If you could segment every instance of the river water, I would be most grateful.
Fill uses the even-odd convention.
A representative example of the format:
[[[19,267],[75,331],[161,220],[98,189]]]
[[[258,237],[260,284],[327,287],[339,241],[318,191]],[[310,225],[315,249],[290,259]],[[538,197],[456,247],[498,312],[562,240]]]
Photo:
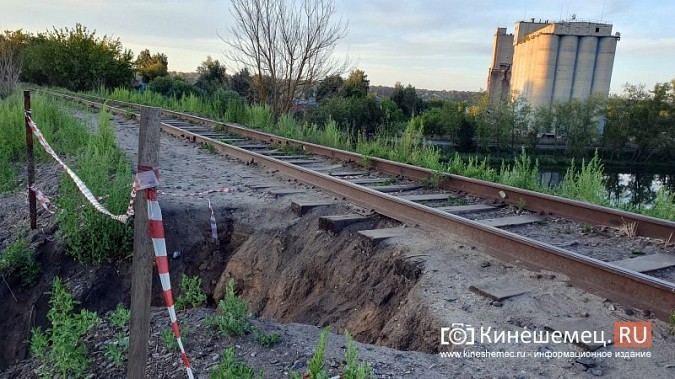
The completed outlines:
[[[659,188],[664,187],[668,189],[672,192],[675,192],[675,167],[670,170],[663,170],[657,171],[642,167],[621,168],[615,167],[605,167],[604,174],[607,198],[614,204],[629,204],[634,205],[643,204],[648,205],[652,203]],[[563,180],[565,173],[565,169],[555,168],[540,167],[539,180],[542,185],[554,187],[559,185]]]

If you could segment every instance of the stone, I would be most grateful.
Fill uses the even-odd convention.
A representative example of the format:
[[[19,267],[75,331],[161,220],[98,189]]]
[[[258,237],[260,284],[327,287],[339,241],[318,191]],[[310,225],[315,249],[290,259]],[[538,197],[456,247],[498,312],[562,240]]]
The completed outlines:
[[[592,375],[597,376],[603,376],[604,372],[601,368],[595,367],[593,368],[591,368],[588,370]]]
[[[575,361],[578,363],[582,364],[587,367],[595,367],[596,363],[595,359],[590,357],[580,357],[582,358],[577,358]]]

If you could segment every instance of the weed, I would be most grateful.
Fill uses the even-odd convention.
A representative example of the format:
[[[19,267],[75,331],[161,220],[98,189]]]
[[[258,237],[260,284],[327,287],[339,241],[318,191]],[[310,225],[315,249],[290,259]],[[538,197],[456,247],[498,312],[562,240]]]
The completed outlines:
[[[588,224],[584,223],[582,226],[582,233],[584,234],[588,234],[592,232],[592,226]]]
[[[254,379],[256,375],[255,371],[245,363],[236,360],[236,354],[234,348],[230,347],[222,354],[222,360],[218,366],[213,370],[211,372],[210,379]],[[257,376],[261,378],[263,377],[263,373],[259,372]]]
[[[16,275],[21,278],[21,282],[24,287],[29,287],[33,286],[39,277],[41,270],[40,266],[35,260],[32,252],[29,246],[27,239],[21,238],[7,246],[2,256],[0,256],[0,274]]]
[[[181,284],[181,293],[177,298],[175,304],[177,309],[182,310],[184,309],[198,307],[206,302],[206,296],[201,289],[202,281],[198,276],[190,277],[183,274]]]
[[[367,155],[362,155],[362,165],[365,170],[368,171],[372,168],[372,157],[371,157]]]
[[[637,251],[635,250],[630,253],[631,257],[630,255],[631,258],[639,256],[642,256],[646,254],[642,251]]]
[[[294,379],[306,378],[313,379],[329,379],[329,374],[326,368],[325,359],[325,347],[327,338],[329,331],[329,327],[326,327],[322,332],[320,336],[318,345],[313,356],[309,362],[307,370],[304,375],[295,372],[291,372],[291,377]]]
[[[538,190],[540,186],[538,180],[539,164],[537,160],[533,164],[530,158],[526,153],[524,148],[522,148],[520,156],[515,158],[513,166],[507,166],[502,160],[502,166],[500,170],[498,181],[504,184],[520,188],[532,190]]]
[[[521,197],[520,197],[517,204],[516,213],[517,215],[521,215],[525,209],[526,205],[526,201]]]
[[[219,303],[218,309],[221,314],[214,316],[209,316],[206,320],[206,324],[215,329],[220,334],[229,337],[235,337],[244,335],[251,330],[250,315],[246,313],[248,312],[248,305],[237,297],[234,292],[234,281],[230,280],[227,287],[225,297]]]
[[[642,212],[653,217],[656,217],[668,220],[675,221],[675,193],[671,192],[667,189],[665,187],[661,187],[656,193],[655,199],[651,208],[646,209]]]
[[[129,256],[132,248],[133,230],[131,223],[122,224],[98,213],[92,206],[88,204],[71,179],[65,173],[59,186],[60,196],[57,201],[60,211],[56,218],[59,225],[58,237],[66,244],[67,253],[80,262],[97,264],[123,259]],[[99,115],[99,125],[98,132],[90,137],[78,154],[76,172],[95,195],[107,195],[105,205],[112,213],[119,214],[126,210],[129,200],[131,172],[129,163],[125,155],[115,142],[115,135],[110,124],[110,113],[103,109]]]
[[[218,154],[219,152],[218,150],[213,144],[209,143],[205,143],[201,145],[201,147],[209,152],[209,153],[214,154]]]
[[[596,150],[594,157],[587,164],[582,159],[581,169],[577,171],[573,158],[565,175],[562,183],[558,189],[558,194],[564,197],[581,200],[592,203],[601,205],[605,205],[607,202],[605,194],[605,187],[603,181],[603,166]]]
[[[358,363],[358,347],[346,330],[345,332],[346,347],[345,358],[346,363],[341,372],[341,378],[346,379],[367,379],[375,377],[371,367],[365,362]]]
[[[132,120],[135,119],[136,115],[131,111],[130,110],[126,110],[124,116],[124,118],[128,120]]]
[[[675,310],[673,310],[670,316],[670,317],[671,335],[675,335]]]
[[[179,351],[179,347],[172,328],[163,329],[160,333],[160,337],[165,347],[169,351]],[[187,338],[190,334],[190,330],[187,326],[183,326],[180,330],[181,343],[185,346],[187,342]]]
[[[125,329],[129,321],[130,317],[130,310],[124,307],[123,303],[119,303],[114,311],[112,311],[109,317],[109,321],[111,325],[117,328],[121,329]]]
[[[81,337],[85,334],[99,322],[97,315],[84,309],[77,314],[72,313],[77,303],[67,291],[60,279],[56,277],[53,283],[53,288],[51,292],[50,309],[47,314],[47,318],[52,325],[44,333],[38,328],[33,328],[30,349],[31,355],[37,359],[41,365],[37,372],[40,377],[52,377],[57,374],[63,377],[72,377],[79,378],[84,377],[87,372],[89,365],[86,348]]]
[[[267,334],[256,329],[253,329],[253,334],[256,342],[264,347],[271,347],[278,343],[280,339],[280,334]]]
[[[630,238],[634,238],[637,234],[637,230],[638,222],[626,222],[626,221],[622,219],[622,223],[619,228],[619,232],[620,234]]]
[[[106,344],[105,349],[104,355],[112,362],[115,367],[119,368],[123,366],[124,361],[127,350],[128,350],[129,342],[124,332],[118,332],[115,336],[115,340]]]
[[[129,343],[125,331],[128,325],[130,317],[130,310],[126,309],[122,303],[119,303],[114,311],[110,312],[109,321],[110,325],[119,330],[115,335],[115,340],[106,344],[104,355],[112,362],[114,366],[118,368],[122,366],[127,352]]]
[[[276,144],[272,146],[276,150],[284,153],[290,155],[295,155],[303,153],[304,151],[301,145],[291,144]]]

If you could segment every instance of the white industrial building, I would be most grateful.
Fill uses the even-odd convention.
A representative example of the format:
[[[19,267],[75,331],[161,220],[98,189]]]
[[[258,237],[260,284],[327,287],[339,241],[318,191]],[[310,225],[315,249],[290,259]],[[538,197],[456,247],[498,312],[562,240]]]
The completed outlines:
[[[495,35],[493,57],[488,77],[488,91],[490,103],[494,105],[515,95],[523,97],[531,106],[547,106],[556,101],[568,101],[572,99],[584,99],[596,94],[607,96],[609,91],[617,42],[620,37],[619,32],[612,36],[612,25],[607,23],[580,21],[535,22],[533,18],[528,22],[523,21],[515,23],[515,34],[506,34],[506,28],[498,28]]]

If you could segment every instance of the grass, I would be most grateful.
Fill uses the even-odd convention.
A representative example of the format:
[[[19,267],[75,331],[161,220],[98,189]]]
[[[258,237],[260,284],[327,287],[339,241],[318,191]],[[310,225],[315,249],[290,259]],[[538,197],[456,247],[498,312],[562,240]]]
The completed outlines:
[[[32,287],[37,281],[41,274],[41,270],[40,266],[35,260],[32,249],[29,246],[28,240],[24,238],[20,238],[7,246],[4,252],[0,257],[0,275],[14,275],[20,278],[23,287]]]
[[[0,124],[2,128],[0,135],[0,193],[14,191],[22,180],[17,176],[26,160],[25,129],[24,113],[22,97],[16,94],[0,102]],[[64,156],[73,156],[87,139],[87,133],[76,120],[63,109],[62,104],[40,95],[33,95],[31,101],[33,118],[45,137],[57,154]],[[37,162],[45,162],[51,160],[35,138],[34,140],[34,154]]]
[[[201,289],[202,281],[198,276],[190,277],[183,274],[181,282],[181,293],[176,300],[175,305],[178,310],[197,307],[206,303],[206,294]]]
[[[79,191],[71,178],[64,173],[59,186],[60,196],[55,200],[58,208],[57,222],[59,226],[58,235],[66,245],[67,253],[80,262],[98,264],[125,259],[131,255],[133,236],[132,223],[122,224],[100,213],[93,208]],[[73,169],[86,184],[95,196],[105,196],[104,206],[114,214],[124,213],[128,205],[132,176],[129,161],[116,144],[114,132],[110,124],[110,113],[103,109],[99,114],[98,131],[90,135],[77,155]]]
[[[233,347],[231,347],[224,351],[221,361],[217,367],[211,371],[210,379],[254,379],[256,376],[262,378],[264,373],[260,372],[256,375],[255,371],[245,363],[237,360],[236,357],[236,353]]]
[[[236,296],[234,292],[234,280],[229,281],[224,298],[219,302],[218,309],[220,314],[213,316],[209,316],[206,320],[206,324],[214,329],[219,334],[228,337],[235,337],[244,335],[251,331],[251,327],[250,317],[247,304]]]
[[[574,160],[572,160],[563,180],[556,193],[563,197],[580,200],[599,205],[609,205],[605,193],[605,188],[603,178],[603,166],[596,150],[594,157],[587,164],[583,159],[579,170],[577,170]]]
[[[96,313],[84,309],[77,313],[73,313],[74,307],[78,304],[68,292],[60,279],[56,277],[53,282],[53,288],[51,292],[50,308],[47,314],[47,318],[51,325],[44,333],[38,328],[33,328],[30,344],[30,354],[40,362],[38,373],[39,377],[50,378],[56,375],[63,377],[82,378],[86,376],[90,364],[87,350],[82,337],[98,323],[99,319]]]

